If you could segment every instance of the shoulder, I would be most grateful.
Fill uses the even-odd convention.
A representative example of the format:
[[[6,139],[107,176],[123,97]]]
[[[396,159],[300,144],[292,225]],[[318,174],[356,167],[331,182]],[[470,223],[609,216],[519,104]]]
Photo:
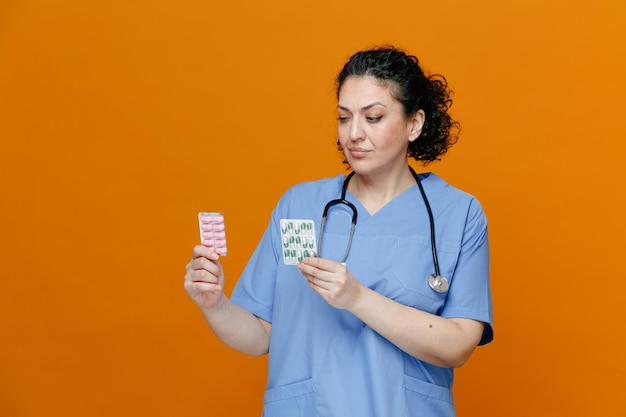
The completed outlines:
[[[429,173],[419,175],[424,175],[423,183],[425,191],[432,205],[440,207],[446,207],[457,212],[461,210],[467,213],[468,218],[484,218],[485,216],[481,203],[475,196],[450,184],[436,174],[429,171]]]
[[[452,185],[438,175],[432,172],[428,172],[419,174],[425,189],[427,191],[434,196],[440,197],[461,199],[474,198],[471,194]]]
[[[338,174],[337,176],[326,178],[308,181],[302,182],[294,185],[287,190],[290,191],[297,192],[304,191],[308,191],[320,189],[324,189],[330,187],[335,187],[339,184],[340,187],[345,177],[343,174]]]
[[[298,198],[311,198],[320,195],[334,195],[341,192],[344,176],[342,173],[334,177],[302,182],[292,186],[285,192],[280,200]]]
[[[292,186],[282,195],[277,204],[277,211],[285,213],[295,207],[315,205],[318,201],[325,201],[331,199],[339,198],[344,178],[344,174],[340,174],[334,177],[302,182]]]

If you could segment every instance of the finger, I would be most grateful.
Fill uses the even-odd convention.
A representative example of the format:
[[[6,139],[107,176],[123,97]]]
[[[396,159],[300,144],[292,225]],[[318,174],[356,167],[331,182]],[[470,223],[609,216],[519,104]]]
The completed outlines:
[[[192,255],[192,259],[203,257],[209,259],[217,261],[219,259],[219,255],[214,248],[201,245],[196,245],[193,249]]]
[[[318,268],[303,261],[297,265],[297,267],[306,278],[310,280],[315,278],[319,278],[320,275],[323,271]]]
[[[310,285],[320,289],[328,289],[332,282],[332,275],[330,275],[325,271],[319,269],[305,264],[299,264],[298,267]]]
[[[217,293],[223,290],[219,284],[215,283],[199,281],[192,281],[185,284],[188,290],[195,292],[213,292]]]
[[[188,263],[186,267],[186,271],[187,275],[202,278],[209,275],[217,277],[221,274],[221,265],[219,261],[215,261],[208,259],[204,257],[199,257],[192,260]]]
[[[309,265],[325,271],[331,272],[335,272],[339,271],[341,267],[345,267],[341,264],[324,258],[311,257],[307,257],[302,261],[305,265]]]
[[[223,293],[222,287],[220,285],[216,284],[197,282],[191,282],[185,284],[185,290],[191,298],[196,300],[200,304],[211,303],[213,299]]]
[[[307,282],[310,288],[313,290],[325,299],[327,298],[330,291],[330,285],[328,282],[314,278],[307,278]]]
[[[217,276],[205,270],[193,270],[186,274],[185,278],[185,282],[194,283],[206,283],[215,284],[219,282],[219,280]]]
[[[192,260],[190,264],[192,270],[205,270],[209,272],[217,275],[219,273],[220,265],[217,261],[212,260],[205,257],[199,257]]]

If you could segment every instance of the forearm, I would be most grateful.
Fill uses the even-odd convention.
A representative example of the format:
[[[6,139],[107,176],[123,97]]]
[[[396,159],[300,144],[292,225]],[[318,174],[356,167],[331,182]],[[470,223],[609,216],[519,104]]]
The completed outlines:
[[[202,309],[203,314],[207,322],[216,336],[224,343],[230,347],[243,353],[254,356],[260,356],[266,354],[269,348],[269,324],[264,324],[255,316],[248,311],[234,304],[224,295],[220,302],[210,309]]]
[[[385,297],[366,287],[362,287],[361,291],[354,304],[349,310],[374,330],[407,353],[419,359],[437,366],[448,367],[459,367],[467,360],[480,340],[483,324],[472,320],[452,319],[447,319],[404,305]]]

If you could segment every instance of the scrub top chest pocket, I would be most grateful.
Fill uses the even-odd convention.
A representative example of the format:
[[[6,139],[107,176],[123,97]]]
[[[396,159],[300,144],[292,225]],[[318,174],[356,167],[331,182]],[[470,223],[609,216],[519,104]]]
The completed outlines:
[[[295,265],[301,262],[305,257],[317,256],[317,250],[315,236],[315,228],[313,220],[301,219],[280,219],[280,226],[282,250],[283,262],[288,265]]]
[[[438,292],[429,286],[428,277],[434,274],[433,265],[431,257],[431,242],[427,236],[418,235],[403,237],[398,238],[398,249],[395,254],[395,260],[393,268],[396,277],[406,289],[421,296],[422,302],[429,300],[427,310],[435,314],[440,309],[449,291]],[[438,245],[438,259],[441,273],[451,286],[460,250],[460,244],[455,242],[442,240]],[[426,307],[422,304],[421,308]]]

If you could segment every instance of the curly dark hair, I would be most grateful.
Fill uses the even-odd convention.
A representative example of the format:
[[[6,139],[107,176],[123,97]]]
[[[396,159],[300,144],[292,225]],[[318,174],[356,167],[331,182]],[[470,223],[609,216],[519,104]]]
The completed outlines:
[[[358,52],[351,57],[337,76],[336,83],[337,97],[345,80],[351,76],[372,76],[383,82],[389,82],[391,95],[402,104],[407,117],[411,116],[421,109],[425,114],[425,120],[422,132],[417,140],[409,143],[407,155],[426,164],[439,159],[451,146],[457,142],[461,127],[459,123],[451,118],[448,111],[452,104],[452,91],[448,89],[446,78],[439,74],[426,75],[419,65],[418,58],[394,47],[382,47]],[[339,150],[343,150],[338,142]]]

